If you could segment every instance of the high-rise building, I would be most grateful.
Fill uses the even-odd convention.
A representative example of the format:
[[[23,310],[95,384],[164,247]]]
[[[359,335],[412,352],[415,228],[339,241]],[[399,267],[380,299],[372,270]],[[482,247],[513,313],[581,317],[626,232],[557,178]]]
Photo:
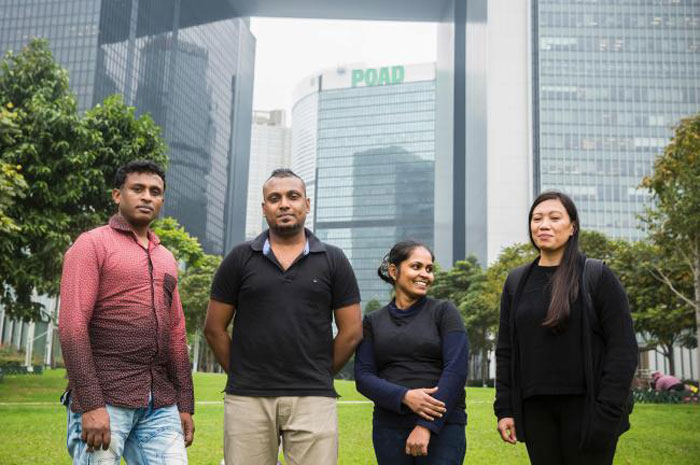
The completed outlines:
[[[313,179],[312,203],[314,231],[320,238],[342,248],[353,265],[364,302],[375,299],[385,303],[389,297],[389,288],[378,279],[376,271],[382,258],[394,243],[402,239],[416,239],[432,246],[434,241],[435,135],[435,64],[427,64],[370,68],[357,65],[328,70],[303,82],[299,87],[301,91],[293,111],[292,166]]]
[[[316,184],[316,167],[318,136],[318,113],[320,82],[320,76],[315,74],[297,85],[293,98],[295,103],[292,109],[291,144],[291,169],[306,182],[307,190],[307,195],[311,198],[312,208],[310,213],[307,217],[307,227],[313,230]]]
[[[532,32],[534,185],[536,190],[558,189],[571,194],[579,207],[583,226],[612,236],[630,240],[639,239],[644,235],[637,217],[643,210],[647,194],[637,188],[643,176],[651,173],[654,159],[668,143],[674,125],[682,117],[696,113],[700,107],[700,3],[696,1],[667,1],[629,0],[613,2],[583,2],[575,0],[532,0]]]
[[[84,111],[113,93],[122,93],[127,104],[136,106],[138,113],[150,113],[158,125],[162,127],[170,158],[167,199],[163,214],[174,217],[198,238],[207,252],[221,254],[244,239],[255,41],[246,18],[239,18],[229,2],[182,0],[171,1],[165,0],[4,0],[0,6],[0,51],[19,50],[33,37],[47,38],[57,61],[69,71],[71,87],[77,96],[79,110]]]
[[[272,111],[254,111],[251,138],[251,145],[247,209],[246,232],[246,239],[253,238],[259,234],[267,227],[261,211],[261,205],[263,200],[262,191],[262,185],[275,168],[290,168],[290,154],[291,130],[286,124],[285,112],[280,110]]]

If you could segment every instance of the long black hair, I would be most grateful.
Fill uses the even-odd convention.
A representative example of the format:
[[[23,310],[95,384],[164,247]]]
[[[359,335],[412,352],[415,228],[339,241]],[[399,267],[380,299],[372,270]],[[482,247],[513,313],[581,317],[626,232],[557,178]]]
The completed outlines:
[[[388,272],[389,266],[392,264],[397,267],[397,273],[402,262],[408,259],[415,248],[424,248],[429,252],[433,261],[434,261],[434,255],[431,249],[423,243],[412,240],[405,240],[396,243],[384,257],[377,271],[379,278],[393,286],[395,281]]]
[[[552,291],[550,304],[545,318],[541,325],[552,329],[556,332],[565,331],[570,314],[572,303],[577,299],[579,292],[579,280],[580,276],[579,265],[579,219],[576,207],[572,199],[564,193],[556,191],[548,191],[540,194],[534,201],[530,209],[528,219],[528,228],[530,240],[535,249],[539,250],[533,238],[531,226],[534,209],[541,203],[548,200],[559,200],[566,210],[573,227],[573,233],[567,241],[563,258],[552,278],[551,286]]]

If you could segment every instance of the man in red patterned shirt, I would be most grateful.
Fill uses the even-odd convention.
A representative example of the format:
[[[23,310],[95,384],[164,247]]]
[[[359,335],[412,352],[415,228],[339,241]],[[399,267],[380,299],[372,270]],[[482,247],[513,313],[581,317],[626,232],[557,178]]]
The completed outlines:
[[[187,463],[186,447],[192,443],[194,431],[192,416],[194,412],[193,386],[186,339],[185,322],[177,285],[177,262],[148,227],[157,216],[164,201],[165,177],[161,168],[151,161],[134,161],[118,169],[112,196],[119,209],[106,225],[82,234],[65,255],[61,287],[59,332],[69,383],[64,400],[69,409],[68,448],[74,464],[99,463],[105,459],[115,464],[121,456],[129,463],[145,464],[166,462]]]

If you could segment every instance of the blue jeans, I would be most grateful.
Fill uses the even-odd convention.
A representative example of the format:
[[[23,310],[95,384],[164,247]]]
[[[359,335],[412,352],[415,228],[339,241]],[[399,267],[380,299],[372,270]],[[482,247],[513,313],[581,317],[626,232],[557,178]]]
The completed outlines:
[[[122,456],[129,465],[149,465],[158,464],[187,465],[187,456],[179,413],[175,405],[154,409],[151,399],[147,408],[132,409],[107,405],[106,408],[110,418],[111,442],[108,450],[97,450],[88,453],[86,443],[81,440],[82,427],[81,414],[72,412],[68,407],[67,447],[75,465],[119,465]]]
[[[400,428],[376,425],[373,428],[373,443],[378,465],[462,465],[466,450],[466,444],[465,425],[449,424],[445,425],[439,435],[431,434],[427,456],[415,457],[405,454],[406,441],[413,428]]]

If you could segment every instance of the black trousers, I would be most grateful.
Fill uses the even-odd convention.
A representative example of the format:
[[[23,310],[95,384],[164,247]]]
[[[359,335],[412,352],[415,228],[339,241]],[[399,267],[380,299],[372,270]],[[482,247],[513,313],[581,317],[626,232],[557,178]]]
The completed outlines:
[[[580,395],[548,395],[529,398],[523,401],[523,420],[526,437],[526,445],[531,464],[536,465],[612,465],[617,439],[606,452],[584,453],[579,448],[581,437],[581,422],[585,401],[584,397]]]

